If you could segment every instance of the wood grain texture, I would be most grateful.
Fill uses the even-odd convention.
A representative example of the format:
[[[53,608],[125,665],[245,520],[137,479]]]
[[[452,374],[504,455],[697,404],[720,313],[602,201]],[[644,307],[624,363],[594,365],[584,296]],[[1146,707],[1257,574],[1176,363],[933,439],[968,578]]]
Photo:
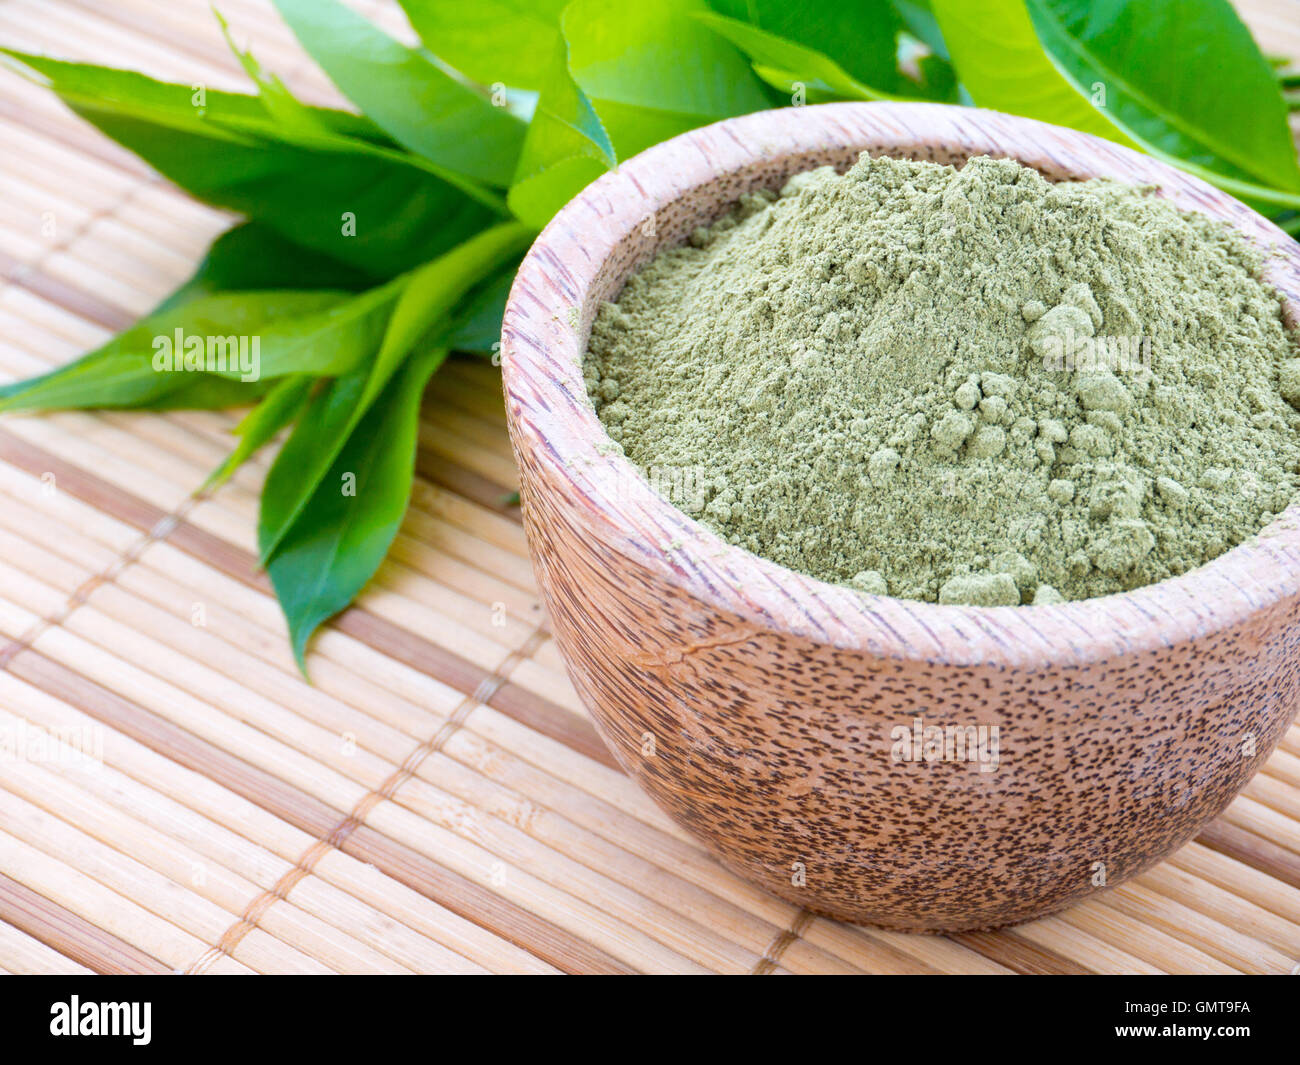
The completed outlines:
[[[793,173],[827,163],[844,170],[862,152],[957,163],[978,154],[1015,157],[1054,180],[1098,176],[1154,185],[1180,207],[1224,219],[1269,254],[1264,276],[1283,296],[1292,326],[1300,312],[1300,247],[1264,219],[1204,183],[1131,151],[1086,135],[991,112],[921,104],[838,104],[760,113],[697,130],[650,149],[592,185],[553,220],[527,255],[510,298],[502,341],[507,415],[521,475],[524,517],[537,578],[572,680],[619,763],[666,811],[735,871],[809,910],[888,928],[925,931],[986,929],[1051,913],[1147,869],[1193,837],[1229,803],[1267,758],[1295,714],[1300,684],[1300,510],[1293,506],[1259,537],[1196,571],[1134,592],[1057,606],[1008,608],[953,607],[857,594],[789,571],[730,545],[668,504],[615,453],[585,393],[580,362],[595,310],[659,250],[719,216],[743,192],[778,187]],[[896,763],[889,732],[917,717],[929,724],[999,726],[1002,764],[991,774],[968,762]]]

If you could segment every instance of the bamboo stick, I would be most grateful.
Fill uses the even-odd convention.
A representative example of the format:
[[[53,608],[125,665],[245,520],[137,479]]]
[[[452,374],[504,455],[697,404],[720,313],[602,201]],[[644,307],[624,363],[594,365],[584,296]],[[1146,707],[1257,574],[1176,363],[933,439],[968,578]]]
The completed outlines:
[[[1160,967],[1166,972],[1176,974],[1239,973],[1240,969],[1225,962],[1163,929],[1152,927],[1114,906],[1093,898],[1062,912],[1058,918],[1067,925],[1083,930],[1120,949],[1144,957],[1158,958]]]
[[[1063,921],[1058,917],[1047,917],[1015,928],[1014,932],[1019,937],[1055,953],[1078,962],[1094,972],[1105,974],[1140,974],[1155,975],[1163,972],[1154,952],[1140,952],[1141,943],[1126,944],[1124,949]]]
[[[807,941],[864,969],[864,943],[879,943],[915,958],[937,972],[979,975],[1006,975],[1014,972],[1010,968],[946,937],[908,934],[876,929],[861,929],[825,918],[817,918],[809,923],[800,935]]]
[[[1168,864],[1174,868],[1194,875],[1202,880],[1221,888],[1234,897],[1245,899],[1293,925],[1300,925],[1300,892],[1250,865],[1194,842],[1187,845],[1172,856]]]
[[[43,942],[0,920],[0,955],[7,973],[18,975],[89,975],[92,971],[63,955]]]
[[[1300,823],[1283,813],[1268,807],[1243,793],[1234,800],[1221,816],[1222,820],[1260,835],[1296,854],[1300,854]]]
[[[67,45],[82,43],[87,50],[93,41],[94,55],[113,54],[117,63],[136,69],[147,69],[156,76],[189,84],[199,82],[214,88],[239,88],[239,79],[229,68],[195,57],[180,57],[174,48],[124,30],[96,12],[69,10],[61,5],[43,5],[37,11],[20,2],[0,7],[0,31],[7,40],[22,40],[25,47],[52,54],[67,50]]]
[[[935,937],[913,936],[854,927],[804,912],[792,928],[798,935],[772,958],[795,973],[816,973],[838,971],[825,959],[831,959],[846,972],[855,971],[886,975],[931,975],[944,971],[930,959],[945,953],[967,955],[977,971],[991,971],[984,960],[950,942]]]
[[[151,824],[165,826],[170,835],[260,880],[280,873],[311,845],[311,837],[276,819],[272,814],[119,734],[112,732],[106,742],[106,757],[115,768],[83,776],[81,783],[93,789],[102,801],[145,812]],[[552,971],[549,967],[469,922],[441,909],[375,869],[333,850],[315,866],[317,874],[431,938],[437,938],[495,971]],[[29,720],[49,728],[86,727],[88,719],[60,702],[0,673],[0,698],[8,705],[17,705]],[[270,853],[288,861],[278,866],[265,862]]]
[[[1272,953],[1261,953],[1259,964],[1285,974],[1300,958],[1300,924],[1274,914],[1250,897],[1236,894],[1172,862],[1166,862],[1143,875],[1138,883],[1253,940],[1272,948]],[[1155,906],[1158,900],[1148,899]]]
[[[865,972],[886,975],[913,975],[929,970],[915,962],[911,964],[890,954],[883,954],[872,968],[863,968],[822,950],[802,939],[794,939],[780,953],[781,968],[790,974],[861,975]]]
[[[433,423],[423,421],[420,426],[419,439],[420,447],[444,459],[458,464],[500,486],[502,493],[517,491],[519,487],[518,472],[512,458],[480,450],[465,450],[457,435]]]
[[[192,730],[219,746],[239,752],[240,756],[281,776],[294,786],[352,808],[363,796],[358,787],[376,787],[381,781],[382,769],[373,758],[360,751],[350,758],[341,754],[337,740],[314,728],[305,733],[300,724],[291,734],[294,751],[267,733],[262,743],[250,743],[247,727],[212,711],[182,690],[147,678],[136,669],[61,629],[45,632],[38,644],[57,660],[70,657],[80,672]],[[541,915],[575,931],[585,927],[582,920],[575,921],[574,910],[606,927],[609,915],[572,896],[538,882],[533,889],[552,899],[553,909]],[[695,967],[680,956],[649,945],[652,941],[639,932],[632,940],[641,945],[639,951],[628,956],[618,952],[626,947],[625,939],[600,941],[585,935],[598,946],[643,967]],[[113,630],[115,647],[135,661],[167,662],[167,651],[119,628]],[[467,869],[463,849],[460,863],[451,867],[482,884],[498,859],[481,858]],[[383,831],[379,819],[409,827],[406,815],[394,815],[391,802],[372,809],[368,820]],[[69,621],[103,635],[104,627],[92,607],[82,607]],[[257,718],[260,729],[285,715],[267,702],[260,702]],[[610,885],[606,901],[617,898],[625,910],[632,908],[625,892]],[[305,734],[319,736],[307,744],[312,753],[302,749]],[[695,942],[683,932],[675,931],[681,944]],[[446,860],[448,851],[438,848],[439,860]],[[409,835],[400,841],[419,847]],[[449,832],[441,838],[450,843],[453,838]],[[186,665],[187,677],[195,667]],[[556,876],[554,866],[545,871]],[[415,824],[428,824],[418,817]],[[469,846],[467,840],[455,846]]]
[[[160,876],[150,881],[156,890],[151,908],[163,917],[210,940],[237,918],[259,894],[259,886],[179,842],[118,811],[113,805],[90,801],[85,791],[72,785],[68,773],[41,772],[39,767],[20,764],[13,771],[6,794],[0,794],[0,810],[8,794],[21,795],[29,804],[63,820],[104,845],[101,861],[123,867],[128,861],[149,867]],[[322,921],[286,905],[264,927],[261,935],[246,937],[234,957],[259,972],[308,973],[321,971],[320,961],[329,955],[332,945],[331,934]],[[197,897],[221,908],[221,913],[203,911],[210,922],[205,928],[193,928],[185,913]],[[341,961],[378,971],[386,969],[373,953],[352,948]],[[95,783],[104,769],[76,774],[85,782]],[[47,850],[40,838],[28,841]]]
[[[1173,900],[1172,896],[1159,894],[1141,879],[1119,885],[1107,895],[1106,901],[1117,910],[1144,922],[1148,928],[1163,928],[1187,944],[1194,945],[1227,964],[1244,972],[1285,974],[1293,962],[1270,945],[1242,932],[1240,918],[1231,927],[1204,911],[1212,909],[1205,898],[1197,908]]]
[[[238,698],[214,696],[212,687],[201,686],[190,690],[203,693],[204,701],[225,706],[230,713],[236,705],[257,708],[263,691],[287,712],[305,716],[334,737],[356,735],[356,749],[345,757],[337,756],[330,761],[342,771],[351,771],[369,749],[374,751],[387,761],[362,776],[352,771],[349,775],[373,788],[411,748],[408,740],[357,727],[355,715],[318,697],[309,700],[307,692],[293,677],[284,677],[285,683],[270,691],[260,687],[258,694],[245,690]],[[205,636],[175,625],[160,617],[144,625],[138,602],[120,600],[121,590],[108,585],[95,594],[94,607],[124,619],[130,617],[138,631],[161,641],[171,632],[174,652],[193,644],[189,654],[196,656]],[[587,841],[588,854],[605,854],[606,868],[612,868],[626,884],[655,883],[654,896],[665,899],[686,890],[672,878],[664,879],[656,868],[650,866],[624,873],[605,845]],[[257,669],[232,647],[221,653],[206,656],[208,661],[230,660],[229,676],[238,675],[245,686],[254,675],[272,681],[276,675]],[[188,663],[179,663],[169,676],[173,683],[194,679],[198,671],[197,656]],[[551,846],[574,845],[581,840],[572,836],[551,836],[546,840]],[[285,729],[280,735],[297,740],[301,749],[302,729]],[[408,794],[419,785],[413,782],[395,797],[400,801],[409,803]],[[679,902],[676,907],[681,913],[700,905],[699,900]],[[756,946],[768,937],[769,931],[765,928],[749,941]],[[534,831],[545,823],[529,814],[524,816]],[[82,631],[80,625],[86,614],[69,621],[71,631]],[[264,703],[258,717],[265,727],[268,707]],[[324,758],[320,746],[312,751],[319,758]]]
[[[190,933],[162,919],[134,900],[65,861],[53,857],[0,827],[0,851],[4,854],[5,874],[65,908],[102,928],[110,934],[172,967],[178,967],[203,946],[202,941]]]

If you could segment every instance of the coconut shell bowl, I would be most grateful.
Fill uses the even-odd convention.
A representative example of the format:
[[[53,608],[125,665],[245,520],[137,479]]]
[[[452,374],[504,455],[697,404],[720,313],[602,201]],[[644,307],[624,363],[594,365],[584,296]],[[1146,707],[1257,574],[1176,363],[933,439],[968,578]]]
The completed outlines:
[[[510,431],[522,478],[522,507],[536,575],[571,679],[616,760],[667,813],[734,872],[811,911],[891,929],[932,932],[983,929],[1047,915],[1145,870],[1199,834],[1260,767],[1292,720],[1300,693],[1300,510],[1294,505],[1257,537],[1193,572],[1132,592],[1059,605],[987,608],[948,606],[867,595],[798,574],[729,544],[675,508],[612,447],[583,386],[582,361],[594,313],[654,254],[721,216],[744,192],[779,188],[792,174],[828,163],[843,171],[863,152],[959,164],[975,154],[1014,157],[1053,180],[1102,176],[1154,186],[1179,206],[1224,219],[1269,252],[1264,278],[1282,293],[1292,326],[1300,309],[1300,247],[1256,213],[1199,180],[1106,140],[1020,118],[944,105],[854,103],[783,109],[724,121],[655,146],[594,183],[556,215],[521,264],[505,315],[502,360]],[[986,726],[984,753],[997,729],[997,758],[979,761],[972,727]],[[921,753],[932,726],[947,730],[928,761]],[[966,758],[953,742],[954,729],[965,731]],[[903,734],[922,739],[909,756]]]

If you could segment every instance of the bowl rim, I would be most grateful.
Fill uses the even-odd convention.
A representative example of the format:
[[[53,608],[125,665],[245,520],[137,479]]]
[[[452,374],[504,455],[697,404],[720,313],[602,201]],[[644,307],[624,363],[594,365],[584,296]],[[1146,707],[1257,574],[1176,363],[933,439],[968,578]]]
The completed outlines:
[[[944,605],[859,592],[797,572],[722,539],[659,495],[612,442],[587,395],[582,370],[602,267],[630,238],[638,249],[607,298],[614,298],[628,276],[668,241],[645,223],[682,196],[722,178],[825,151],[922,156],[924,150],[1012,157],[1051,176],[1108,176],[1134,184],[1152,184],[1176,205],[1227,221],[1266,254],[1262,277],[1280,293],[1289,325],[1300,325],[1300,245],[1260,215],[1196,177],[1103,138],[1022,117],[946,104],[875,102],[825,104],[757,112],[695,129],[651,147],[596,180],[562,209],[538,236],[516,274],[503,319],[501,358],[508,419],[514,446],[548,471],[550,483],[562,484],[584,532],[693,597],[736,616],[748,625],[882,657],[956,666],[991,665],[1024,668],[1086,664],[1114,656],[1157,651],[1238,626],[1300,593],[1300,498],[1260,533],[1195,570],[1131,591],[1056,605],[984,607]],[[524,507],[531,486],[524,476]]]

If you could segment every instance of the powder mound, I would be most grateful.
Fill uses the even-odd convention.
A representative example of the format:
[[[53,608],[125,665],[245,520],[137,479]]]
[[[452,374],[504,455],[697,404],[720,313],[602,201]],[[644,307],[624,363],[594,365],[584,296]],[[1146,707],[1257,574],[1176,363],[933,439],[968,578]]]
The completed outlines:
[[[975,158],[961,168],[865,156],[843,176],[826,167],[796,176],[780,191],[745,195],[731,214],[650,262],[595,319],[584,369],[589,395],[610,435],[633,462],[698,490],[667,493],[671,501],[731,541],[788,567],[868,592],[932,601],[997,605],[1061,602],[1130,589],[1193,569],[1256,533],[1293,499],[1300,482],[1300,358],[1282,320],[1279,297],[1258,280],[1259,259],[1223,225],[1178,210],[1149,190],[1100,181],[1052,183],[1014,161]]]

